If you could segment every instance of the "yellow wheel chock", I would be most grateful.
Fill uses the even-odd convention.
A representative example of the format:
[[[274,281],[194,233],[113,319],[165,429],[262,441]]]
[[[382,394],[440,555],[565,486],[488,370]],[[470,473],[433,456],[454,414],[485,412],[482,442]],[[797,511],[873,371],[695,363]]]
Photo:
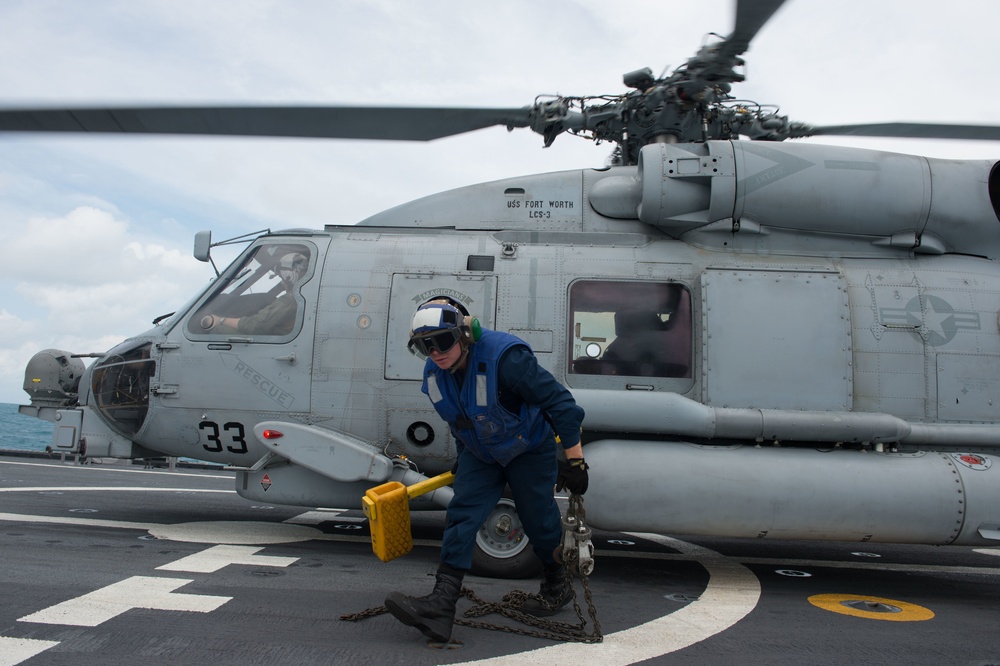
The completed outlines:
[[[363,511],[370,523],[372,550],[381,561],[386,562],[406,554],[412,550],[412,538],[410,521],[409,500],[452,483],[455,475],[450,471],[409,486],[396,481],[391,481],[368,490],[362,499]]]

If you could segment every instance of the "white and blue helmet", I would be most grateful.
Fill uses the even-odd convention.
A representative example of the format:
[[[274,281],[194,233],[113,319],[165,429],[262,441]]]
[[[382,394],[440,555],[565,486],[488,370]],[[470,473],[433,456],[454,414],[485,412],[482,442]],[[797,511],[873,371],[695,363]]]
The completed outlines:
[[[305,255],[297,252],[286,254],[282,256],[275,268],[274,271],[281,279],[294,284],[303,277],[308,267],[308,260]]]
[[[408,348],[416,357],[427,358],[433,350],[446,354],[458,341],[463,341],[463,348],[471,342],[465,314],[460,310],[443,299],[436,299],[419,306],[412,319]]]
[[[441,329],[447,329],[460,328],[464,323],[464,315],[455,307],[443,301],[435,300],[419,306],[413,317],[411,324],[411,337],[422,335]]]

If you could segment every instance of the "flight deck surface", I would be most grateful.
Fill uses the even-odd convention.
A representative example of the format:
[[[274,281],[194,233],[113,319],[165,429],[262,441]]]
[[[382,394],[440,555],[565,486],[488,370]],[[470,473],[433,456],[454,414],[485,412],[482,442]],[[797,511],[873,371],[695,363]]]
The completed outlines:
[[[456,625],[453,649],[432,648],[417,631],[384,614],[354,622],[339,618],[380,605],[390,590],[423,596],[432,588],[444,513],[413,514],[414,551],[386,564],[372,554],[367,523],[360,509],[308,509],[246,501],[233,491],[232,471],[199,468],[151,469],[118,461],[92,466],[28,456],[0,455],[0,580],[4,601],[0,609],[0,665],[127,664],[464,664],[716,664],[728,661],[758,664],[1000,664],[1000,548],[937,547],[864,543],[739,540],[595,532],[596,567],[589,584],[605,641],[598,644],[567,643],[502,631]],[[464,582],[479,598],[498,602],[510,589],[537,590],[537,580],[501,580],[470,576]],[[575,624],[576,616],[569,607],[551,619]],[[516,626],[496,614],[474,620]],[[459,601],[460,617],[471,601]],[[576,590],[586,617],[581,587]]]

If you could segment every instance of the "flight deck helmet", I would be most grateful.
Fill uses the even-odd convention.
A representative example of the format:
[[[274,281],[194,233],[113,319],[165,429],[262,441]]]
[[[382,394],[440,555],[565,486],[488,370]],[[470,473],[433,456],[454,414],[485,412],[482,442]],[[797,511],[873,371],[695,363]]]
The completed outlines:
[[[308,266],[308,259],[301,253],[294,252],[283,255],[275,267],[275,273],[283,280],[290,284],[294,284],[304,276]]]
[[[461,340],[471,341],[466,316],[456,307],[443,299],[436,299],[425,303],[418,307],[412,319],[408,349],[415,355],[426,358],[434,350],[444,354]]]

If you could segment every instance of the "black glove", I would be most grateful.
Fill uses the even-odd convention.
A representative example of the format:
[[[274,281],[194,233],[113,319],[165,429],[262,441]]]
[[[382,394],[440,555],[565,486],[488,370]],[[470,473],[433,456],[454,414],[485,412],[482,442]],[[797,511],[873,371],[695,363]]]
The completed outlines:
[[[556,485],[556,491],[568,490],[570,494],[583,495],[586,491],[589,484],[588,466],[583,458],[575,458],[565,461],[560,461]]]

